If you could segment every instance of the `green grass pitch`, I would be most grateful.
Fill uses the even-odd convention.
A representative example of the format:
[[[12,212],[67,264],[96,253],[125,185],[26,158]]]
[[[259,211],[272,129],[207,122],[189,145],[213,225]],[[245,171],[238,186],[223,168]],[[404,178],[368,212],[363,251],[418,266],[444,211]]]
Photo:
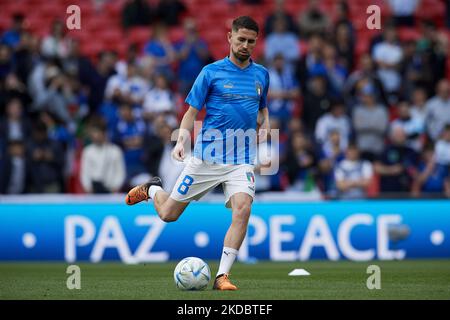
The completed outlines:
[[[67,279],[70,275],[66,273],[68,264],[62,263],[0,263],[0,299],[144,299],[183,300],[200,299],[215,300],[238,299],[296,300],[307,299],[450,299],[450,260],[409,260],[407,261],[390,261],[356,262],[342,261],[338,262],[318,261],[288,263],[262,262],[255,264],[236,263],[233,267],[231,278],[240,289],[235,292],[219,292],[211,290],[212,280],[207,290],[182,292],[176,288],[173,279],[173,272],[176,262],[156,264],[124,265],[119,263],[79,264],[81,270],[81,290],[69,290],[66,286]],[[366,273],[368,265],[378,265],[381,269],[381,290],[369,290],[366,286],[367,278],[371,275]],[[310,276],[291,277],[287,274],[295,268],[303,268],[310,272]],[[213,276],[217,270],[217,262],[209,262]]]

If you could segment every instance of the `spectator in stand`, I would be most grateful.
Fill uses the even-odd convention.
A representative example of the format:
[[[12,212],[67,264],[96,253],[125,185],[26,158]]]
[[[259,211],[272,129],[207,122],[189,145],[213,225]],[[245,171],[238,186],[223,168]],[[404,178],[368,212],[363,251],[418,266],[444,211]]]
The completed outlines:
[[[14,140],[25,141],[30,135],[31,130],[31,125],[29,120],[25,115],[23,106],[21,100],[18,98],[11,98],[7,103],[5,108],[6,110],[6,114],[5,118],[0,118],[0,141],[4,140],[5,144],[8,141]]]
[[[281,54],[285,60],[288,65],[293,66],[296,61],[300,58],[300,44],[298,39],[295,33],[291,32],[287,29],[287,22],[282,18],[277,18],[274,22],[274,29],[272,33],[266,38],[265,43],[265,51],[264,53],[266,61],[273,61],[276,55]]]
[[[172,158],[172,152],[174,145],[174,141],[171,140],[172,130],[171,126],[164,121],[161,118],[159,122],[156,126],[156,135],[160,140],[163,147],[161,151],[160,159],[158,169],[158,175],[163,179],[163,187],[169,189],[173,188],[178,178],[185,166],[185,163],[176,161]]]
[[[48,111],[41,111],[38,116],[40,121],[46,125],[48,133],[48,137],[52,140],[58,142],[64,151],[68,151],[72,147],[75,140],[75,136],[69,131],[67,126],[54,114]]]
[[[69,81],[67,76],[62,72],[58,60],[47,58],[35,67],[30,75],[28,83],[29,90],[33,99],[33,111],[49,110],[56,114],[61,120],[67,123],[71,121],[71,117],[68,109],[68,105],[77,103],[73,85],[73,82]]]
[[[362,158],[371,161],[380,156],[384,146],[384,137],[388,127],[389,121],[386,107],[378,103],[377,104],[374,87],[367,83],[362,89],[360,93],[360,104],[354,108],[352,117],[358,149],[361,151]]]
[[[441,139],[437,141],[435,148],[435,160],[437,165],[442,166],[447,166],[447,173],[450,169],[450,124],[447,124],[444,128],[441,134]],[[448,174],[444,182],[444,189],[446,197],[450,198],[450,178]]]
[[[266,36],[273,32],[274,28],[274,23],[279,17],[285,20],[287,24],[287,30],[293,33],[298,34],[297,26],[291,14],[288,13],[284,8],[285,0],[275,0],[275,6],[274,10],[265,20],[264,28],[264,32]]]
[[[346,68],[338,63],[337,58],[336,51],[335,47],[331,44],[327,44],[324,48],[323,53],[323,64],[324,72],[326,73],[332,96],[339,98],[341,97],[345,81],[347,76],[347,72]]]
[[[27,186],[29,183],[28,178],[29,172],[27,160],[25,153],[25,146],[23,140],[9,140],[7,147],[7,152],[5,158],[0,160],[0,194],[21,194],[27,192]]]
[[[387,100],[387,96],[383,87],[383,85],[375,69],[374,62],[369,54],[363,54],[360,59],[359,63],[359,67],[354,72],[350,74],[345,83],[343,88],[343,92],[344,98],[348,106],[352,109],[357,102],[357,98],[359,90],[367,84],[370,84],[375,90],[376,99],[386,106],[389,104]]]
[[[344,159],[338,163],[334,171],[334,177],[338,193],[338,197],[341,199],[362,199],[367,197],[367,190],[373,178],[373,169],[372,164],[368,161],[360,159],[360,155],[359,150],[356,144],[350,143],[345,153],[345,159]]]
[[[402,26],[413,27],[415,24],[415,12],[419,5],[421,0],[389,0],[388,2],[394,18],[395,24],[398,26]]]
[[[425,129],[424,124],[420,118],[413,115],[411,111],[409,103],[406,101],[402,101],[397,105],[398,113],[398,118],[390,124],[390,129],[391,131],[398,127],[402,128],[405,133],[407,138],[406,145],[418,153],[420,153],[423,147]]]
[[[156,68],[156,72],[162,73],[172,79],[173,77],[172,64],[176,59],[176,52],[174,48],[169,39],[166,25],[160,23],[155,25],[153,31],[152,36],[149,42],[145,45],[144,50],[144,54],[152,57],[155,61]]]
[[[440,164],[436,162],[435,151],[433,145],[431,144],[425,147],[421,155],[421,158],[417,167],[417,175],[413,183],[411,192],[412,196],[417,198],[421,197],[422,193],[427,194],[440,194],[445,193],[449,198],[450,194],[450,183],[447,182],[449,175],[449,166],[444,164]],[[446,151],[450,153],[450,150]]]
[[[119,120],[113,133],[113,141],[123,149],[127,175],[126,182],[129,183],[131,179],[141,174],[146,172],[146,170],[143,162],[144,158],[144,148],[143,146],[144,136],[146,132],[146,123],[141,119],[136,117],[131,105],[127,103],[121,103],[119,110]]]
[[[145,97],[143,108],[143,116],[148,120],[152,120],[159,115],[163,115],[165,119],[171,127],[176,127],[178,123],[176,118],[175,101],[174,96],[169,87],[168,79],[162,74],[155,75],[154,87],[148,91]]]
[[[411,97],[411,113],[412,117],[419,118],[422,123],[423,128],[425,128],[426,112],[427,92],[425,88],[421,87],[416,87],[413,91]]]
[[[320,145],[330,144],[329,138],[331,132],[338,132],[340,136],[339,142],[341,143],[340,149],[344,150],[347,148],[351,133],[351,124],[350,120],[346,114],[346,110],[344,102],[341,100],[334,100],[331,104],[330,111],[319,118],[316,126],[315,135],[315,139]]]
[[[434,76],[432,80],[432,85],[434,86],[438,83],[440,79],[447,78],[448,62],[448,57],[450,52],[449,49],[449,39],[446,33],[441,32],[437,32],[435,36],[435,45],[433,46],[433,50],[431,54],[429,64],[432,68],[432,75]]]
[[[9,101],[16,98],[20,100],[24,108],[25,112],[28,112],[28,107],[32,102],[31,98],[28,93],[25,84],[20,81],[18,77],[13,73],[8,74],[3,82],[0,81],[0,106],[6,106]]]
[[[337,56],[337,60],[338,64],[342,66],[347,70],[352,70],[354,63],[354,55],[355,45],[354,40],[352,36],[352,31],[346,22],[341,22],[335,25],[334,45],[336,49]]]
[[[279,191],[284,189],[283,176],[282,172],[280,170],[274,174],[267,174],[271,167],[277,167],[277,163],[279,164],[283,160],[281,154],[282,146],[276,143],[273,143],[269,132],[266,140],[257,144],[257,154],[256,163],[254,168],[255,174],[255,192],[274,191]],[[280,121],[272,117],[270,119],[270,126],[271,130],[280,130]]]
[[[27,83],[27,80],[32,70],[39,61],[40,60],[39,47],[39,40],[37,36],[27,31],[23,31],[21,35],[20,40],[14,52],[15,72],[22,83]]]
[[[401,90],[403,97],[410,97],[414,88],[420,85],[432,84],[432,69],[424,55],[416,49],[416,41],[411,40],[405,42],[403,48],[404,55],[402,61],[400,65],[400,72],[402,76],[402,86]]]
[[[433,141],[437,140],[445,125],[450,123],[450,82],[446,79],[442,79],[438,84],[436,88],[436,95],[427,101],[426,106],[426,120],[427,132],[429,136]]]
[[[179,25],[182,18],[185,13],[187,13],[187,9],[183,2],[179,0],[160,0],[158,4],[156,9],[157,15],[158,20],[169,26],[175,26]]]
[[[188,94],[197,76],[205,64],[209,56],[208,46],[204,40],[200,38],[198,32],[196,24],[193,19],[184,19],[184,38],[174,45],[177,53],[177,59],[179,63],[178,73],[179,91],[184,96]]]
[[[439,31],[434,21],[430,20],[426,20],[421,23],[421,37],[417,42],[418,50],[426,64],[431,68],[431,80],[430,82],[423,84],[427,86],[428,94],[432,95],[437,84],[441,79],[446,77],[447,67],[447,58],[449,54],[449,49],[448,38],[446,34]]]
[[[317,65],[321,63],[323,54],[324,40],[322,36],[318,34],[312,34],[308,41],[308,49],[307,54],[300,59],[296,65],[296,75],[298,82],[301,86],[303,92],[307,93],[307,86],[311,76]]]
[[[155,14],[154,10],[146,0],[128,0],[124,6],[121,13],[122,17],[122,27],[126,30],[132,27],[139,26],[148,26],[152,23]]]
[[[117,55],[111,51],[101,51],[98,56],[98,62],[94,67],[89,60],[84,60],[84,58],[80,58],[78,66],[79,66],[79,80],[81,84],[86,86],[89,93],[88,102],[91,112],[94,113],[98,111],[105,99],[105,91],[109,80],[115,73],[115,66],[117,59]]]
[[[37,121],[32,129],[32,137],[27,148],[27,161],[30,166],[30,184],[29,188],[31,193],[59,193],[63,192],[63,180],[64,154],[61,147],[58,142],[49,139],[46,125],[42,121]]]
[[[128,46],[127,51],[124,58],[117,61],[115,65],[115,69],[116,73],[126,77],[127,73],[128,64],[132,63],[135,64],[140,67],[142,60],[139,55],[140,55],[139,48],[139,44],[137,43],[133,43]]]
[[[15,67],[12,54],[12,49],[6,45],[2,44],[0,44],[0,81],[3,81],[7,76],[9,74],[13,72]]]
[[[304,96],[302,118],[305,125],[305,129],[308,136],[312,137],[314,134],[317,122],[319,118],[330,110],[331,102],[332,99],[328,92],[327,87],[327,80],[325,76],[320,74],[315,75],[309,80],[307,89]]]
[[[374,46],[372,54],[373,58],[377,65],[378,70],[378,74],[384,86],[384,88],[388,94],[390,103],[395,103],[397,100],[401,84],[401,76],[399,70],[400,63],[403,57],[403,51],[398,42],[396,29],[394,25],[387,25],[384,31],[382,41]]]
[[[274,58],[272,65],[269,69],[270,86],[268,95],[269,99],[268,106],[271,117],[279,120],[283,129],[289,120],[293,115],[296,102],[300,95],[300,90],[291,67],[285,61],[283,55],[277,54]]]
[[[146,170],[146,172],[152,176],[159,176],[159,167],[161,160],[162,155],[164,151],[164,142],[161,140],[159,128],[166,124],[165,120],[163,115],[156,115],[152,122],[147,123],[147,129],[144,135],[144,139],[143,148],[144,146],[143,160]]]
[[[336,129],[331,129],[328,133],[324,143],[320,147],[318,159],[319,159],[318,169],[320,174],[321,182],[322,189],[325,194],[330,197],[337,197],[337,192],[336,185],[334,177],[334,172],[337,166],[345,157],[345,152],[347,148],[347,144],[342,143],[342,135],[340,131]]]
[[[308,6],[305,10],[301,12],[298,18],[298,27],[302,36],[306,38],[315,33],[319,33],[324,34],[326,33],[331,24],[329,17],[321,11],[320,6],[320,0],[308,0]]]
[[[98,194],[103,193],[108,193],[119,192],[125,180],[126,173],[122,150],[116,145],[110,142],[108,138],[106,123],[102,118],[92,118],[88,126],[88,130],[91,143],[83,149],[81,157],[81,166],[80,179],[85,192]]]
[[[41,48],[41,54],[46,57],[63,59],[67,57],[69,52],[70,44],[70,40],[65,33],[65,23],[61,20],[55,20],[52,25],[50,34],[44,37]]]
[[[12,48],[16,48],[20,42],[22,34],[24,30],[24,22],[25,18],[24,15],[23,15],[19,13],[15,13],[17,14],[13,14],[10,29],[6,30],[3,34],[0,39],[0,43],[8,46]]]
[[[335,18],[334,25],[334,29],[336,30],[338,26],[342,25],[346,26],[349,32],[349,36],[351,40],[352,43],[355,43],[355,30],[350,14],[349,4],[348,4],[347,0],[340,0],[336,2]]]
[[[292,135],[288,149],[285,162],[285,168],[290,184],[290,190],[301,191],[310,191],[315,187],[314,178],[315,173],[316,159],[312,149],[312,145],[305,135],[301,132],[297,132]]]
[[[402,127],[394,127],[390,133],[390,142],[385,149],[381,156],[375,162],[375,170],[380,176],[380,188],[381,192],[389,192],[393,193],[408,192],[411,190],[412,182],[416,174],[416,167],[418,163],[418,154],[412,149],[407,146],[407,136]]]
[[[435,153],[436,161],[438,164],[450,166],[450,123],[447,123],[443,129],[441,134],[441,138],[436,142],[435,149]]]
[[[145,96],[148,91],[149,87],[148,83],[140,76],[138,68],[134,63],[128,63],[127,68],[127,73],[125,77],[121,74],[117,74],[113,76],[108,80],[105,91],[105,98],[118,104],[125,102],[134,106],[142,106]]]

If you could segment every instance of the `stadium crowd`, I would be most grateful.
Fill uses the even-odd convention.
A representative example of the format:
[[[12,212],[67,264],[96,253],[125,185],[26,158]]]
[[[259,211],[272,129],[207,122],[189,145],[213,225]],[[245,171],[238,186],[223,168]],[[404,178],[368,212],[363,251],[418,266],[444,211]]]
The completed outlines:
[[[373,196],[450,197],[450,83],[446,76],[449,51],[448,20],[444,26],[428,20],[422,21],[413,16],[419,1],[387,1],[391,6],[392,18],[383,23],[382,32],[371,40],[369,52],[356,55],[357,38],[349,9],[350,1],[336,1],[333,12],[322,12],[319,0],[310,0],[303,12],[286,12],[283,1],[277,0],[273,11],[262,26],[259,46],[263,46],[263,54],[256,60],[268,68],[270,77],[269,108],[272,129],[280,129],[280,148],[265,144],[261,148],[271,148],[271,157],[280,157],[280,171],[273,176],[257,176],[257,191],[320,191],[325,197],[346,199]],[[19,13],[11,17],[11,26],[0,34],[0,194],[40,193],[105,193],[120,192],[155,175],[161,176],[166,187],[171,187],[184,165],[171,162],[172,134],[186,108],[184,98],[203,66],[214,61],[207,42],[200,35],[195,20],[180,0],[160,0],[155,8],[143,0],[130,0],[122,9],[122,29],[127,30],[138,25],[152,28],[152,36],[144,46],[131,45],[123,58],[113,50],[103,50],[94,60],[84,56],[78,42],[66,33],[64,21],[55,20],[47,36],[40,38],[24,27],[25,16]],[[420,31],[420,38],[401,41],[399,28],[413,28]],[[182,25],[184,32],[183,40],[172,43],[167,35],[171,27]],[[228,0],[230,7],[239,0]],[[259,1],[245,1],[258,6]]]

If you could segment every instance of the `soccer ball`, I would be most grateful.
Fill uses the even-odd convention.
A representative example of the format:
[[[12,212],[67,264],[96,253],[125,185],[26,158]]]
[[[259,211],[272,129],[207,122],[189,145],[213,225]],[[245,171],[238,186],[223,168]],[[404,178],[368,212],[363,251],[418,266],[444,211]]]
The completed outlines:
[[[175,268],[174,273],[174,277],[175,283],[178,288],[182,290],[204,290],[208,285],[209,281],[211,277],[210,269],[207,263],[201,259],[196,257],[187,257],[180,261]]]

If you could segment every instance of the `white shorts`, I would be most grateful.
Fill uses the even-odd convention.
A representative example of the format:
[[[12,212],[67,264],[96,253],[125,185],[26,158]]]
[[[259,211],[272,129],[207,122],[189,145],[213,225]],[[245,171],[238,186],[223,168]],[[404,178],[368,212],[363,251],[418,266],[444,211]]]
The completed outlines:
[[[249,194],[253,199],[255,194],[254,166],[249,164],[228,165],[220,164],[212,164],[201,160],[197,158],[192,157],[189,161],[177,180],[170,196],[173,199],[180,202],[189,202],[193,200],[198,200],[210,191],[220,184],[222,184],[225,196],[225,203],[226,207],[230,208],[230,199],[232,195],[241,192]]]

